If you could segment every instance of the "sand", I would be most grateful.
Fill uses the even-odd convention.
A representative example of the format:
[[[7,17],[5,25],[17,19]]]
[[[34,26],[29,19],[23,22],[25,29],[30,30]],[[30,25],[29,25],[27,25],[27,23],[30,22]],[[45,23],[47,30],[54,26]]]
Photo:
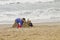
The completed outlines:
[[[11,28],[10,29],[11,25],[4,24],[0,25],[0,27],[1,27],[3,28],[0,28],[0,40],[60,40],[60,23],[40,23],[38,24],[34,24],[34,27],[24,28],[19,29],[15,28]],[[3,27],[4,26],[4,29]]]

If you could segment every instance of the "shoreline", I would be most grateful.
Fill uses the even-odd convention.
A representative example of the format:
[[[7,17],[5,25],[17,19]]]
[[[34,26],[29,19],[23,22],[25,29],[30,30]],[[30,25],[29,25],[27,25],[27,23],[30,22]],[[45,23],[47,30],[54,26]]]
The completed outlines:
[[[37,26],[56,26],[54,25],[59,26],[60,26],[60,22],[45,22],[43,23],[33,23],[34,27]],[[7,27],[12,27],[13,24],[0,24],[0,28]]]

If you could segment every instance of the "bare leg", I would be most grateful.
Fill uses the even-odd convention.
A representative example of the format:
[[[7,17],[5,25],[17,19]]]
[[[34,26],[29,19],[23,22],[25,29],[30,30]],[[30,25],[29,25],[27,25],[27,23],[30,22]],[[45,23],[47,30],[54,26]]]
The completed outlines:
[[[12,27],[15,28],[17,28],[17,23],[15,22]]]

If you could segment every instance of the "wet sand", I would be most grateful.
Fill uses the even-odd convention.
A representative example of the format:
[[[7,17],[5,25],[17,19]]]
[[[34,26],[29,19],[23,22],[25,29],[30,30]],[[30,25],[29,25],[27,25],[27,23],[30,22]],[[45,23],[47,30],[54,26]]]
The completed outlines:
[[[2,25],[0,24],[1,29],[0,27],[0,40],[60,40],[60,23],[40,23],[36,24],[35,22],[34,27],[30,28],[32,27],[27,28],[23,28],[19,29],[15,28],[9,28],[13,25],[9,24],[11,25],[3,24]],[[3,27],[4,27],[4,28],[3,29]]]

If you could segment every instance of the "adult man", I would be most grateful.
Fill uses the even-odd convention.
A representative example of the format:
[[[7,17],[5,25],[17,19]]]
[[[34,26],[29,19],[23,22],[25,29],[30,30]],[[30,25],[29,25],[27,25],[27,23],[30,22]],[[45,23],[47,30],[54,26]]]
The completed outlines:
[[[21,28],[25,20],[25,18],[19,19],[21,18],[16,18],[15,20],[15,24],[14,22],[13,27]]]

